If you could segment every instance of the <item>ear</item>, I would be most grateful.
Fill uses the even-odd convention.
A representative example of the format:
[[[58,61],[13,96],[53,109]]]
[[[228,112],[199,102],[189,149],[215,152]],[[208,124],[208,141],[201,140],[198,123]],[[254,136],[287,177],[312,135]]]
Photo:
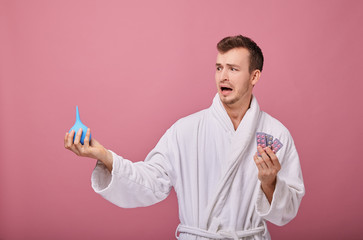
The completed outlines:
[[[261,71],[257,69],[255,70],[251,73],[251,79],[250,79],[252,86],[255,86],[259,80],[261,75]]]

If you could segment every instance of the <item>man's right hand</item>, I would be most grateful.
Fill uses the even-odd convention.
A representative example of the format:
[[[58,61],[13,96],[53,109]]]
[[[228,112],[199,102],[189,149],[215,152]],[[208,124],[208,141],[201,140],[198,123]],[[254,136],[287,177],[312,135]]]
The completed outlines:
[[[77,133],[75,139],[74,138],[75,132],[73,129],[70,133],[66,132],[64,139],[64,144],[65,148],[73,152],[79,156],[92,158],[97,159],[101,161],[106,165],[107,169],[111,172],[112,170],[113,158],[111,152],[102,146],[98,141],[93,138],[89,141],[91,132],[89,127],[84,140],[83,146],[80,141],[82,134],[82,128],[80,128]]]

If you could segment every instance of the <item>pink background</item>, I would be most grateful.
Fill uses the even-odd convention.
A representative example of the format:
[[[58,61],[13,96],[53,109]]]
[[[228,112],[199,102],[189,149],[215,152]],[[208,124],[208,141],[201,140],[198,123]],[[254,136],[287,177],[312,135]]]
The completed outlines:
[[[265,56],[265,64],[261,80],[254,91],[262,108],[285,124],[291,132],[299,151],[307,193],[303,200],[297,217],[284,227],[269,226],[273,239],[361,239],[363,204],[361,143],[362,139],[362,79],[363,5],[361,1],[129,1],[96,1],[80,0],[54,1],[40,0],[28,1],[0,0],[0,213],[0,239],[172,239],[178,223],[177,201],[174,191],[166,200],[151,207],[134,209],[121,209],[104,200],[91,189],[90,176],[96,161],[85,158],[80,158],[63,148],[63,136],[75,121],[75,106],[79,104],[81,120],[92,129],[93,136],[108,148],[134,161],[143,160],[169,126],[178,119],[209,106],[216,91],[214,82],[215,46],[220,39],[228,35],[243,34],[249,36],[259,44]]]

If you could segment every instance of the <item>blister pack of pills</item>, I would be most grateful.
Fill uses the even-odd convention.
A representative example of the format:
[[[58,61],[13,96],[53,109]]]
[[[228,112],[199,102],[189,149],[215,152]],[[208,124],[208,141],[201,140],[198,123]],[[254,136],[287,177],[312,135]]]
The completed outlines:
[[[257,146],[261,146],[262,148],[269,147],[270,147],[273,152],[276,153],[283,147],[283,145],[279,139],[275,138],[271,135],[263,132],[256,132],[256,138]],[[258,156],[261,156],[259,152],[257,151]]]

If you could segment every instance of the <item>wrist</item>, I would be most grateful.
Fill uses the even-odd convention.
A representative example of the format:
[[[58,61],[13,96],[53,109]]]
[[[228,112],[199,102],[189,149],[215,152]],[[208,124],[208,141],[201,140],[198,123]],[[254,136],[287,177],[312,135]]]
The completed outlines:
[[[102,156],[99,160],[103,162],[105,164],[107,164],[112,161],[112,153],[105,148],[103,147],[101,156]]]
[[[268,181],[261,181],[261,185],[265,186],[263,187],[271,188],[275,188],[276,184],[276,176],[273,180],[269,179]]]
[[[272,183],[265,183],[261,182],[261,188],[269,202],[271,204],[273,196],[274,190],[275,192],[276,180]]]
[[[266,191],[272,191],[273,192],[275,188],[275,184],[270,184],[262,183],[261,181],[261,188]]]
[[[102,161],[109,171],[112,172],[113,160],[113,156],[111,152],[104,148],[103,149],[103,153],[104,151],[102,159],[98,159],[101,161]]]

